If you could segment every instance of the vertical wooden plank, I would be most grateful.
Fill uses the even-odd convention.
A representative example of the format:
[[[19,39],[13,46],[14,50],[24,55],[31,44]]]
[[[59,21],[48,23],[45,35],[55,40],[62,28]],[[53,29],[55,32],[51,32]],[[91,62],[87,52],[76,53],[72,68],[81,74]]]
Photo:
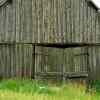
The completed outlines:
[[[70,0],[70,10],[69,14],[70,16],[69,15],[70,19],[69,22],[70,20],[70,42],[72,42],[72,30],[73,32],[72,27],[72,0]]]
[[[37,38],[37,37],[36,34],[37,36],[36,27],[36,0],[32,0],[32,42],[36,42]]]
[[[20,29],[21,25],[20,27],[21,18],[20,20],[21,7],[21,2],[23,1],[19,0],[16,0],[16,42],[19,42],[20,40]]]
[[[4,40],[5,34],[3,34],[7,31],[5,29],[4,31],[5,23],[5,19],[4,21],[6,11],[5,10],[4,6],[2,9],[1,20],[1,41],[2,43],[5,39]]]
[[[74,26],[75,30],[75,38],[76,42],[79,42],[80,40],[80,0],[76,0],[74,4],[75,4],[75,16],[74,14],[75,18],[74,16],[75,24],[75,28]]]
[[[53,42],[57,42],[58,40],[57,36],[59,32],[58,27],[59,27],[58,24],[58,3],[59,1],[58,0],[54,0],[53,4],[54,2],[54,8],[53,6],[54,12],[54,32],[52,36],[53,40]]]
[[[74,0],[71,0],[71,33],[72,37],[71,35],[72,41],[73,42],[75,41],[75,37],[74,24],[74,16],[75,18],[74,13]]]

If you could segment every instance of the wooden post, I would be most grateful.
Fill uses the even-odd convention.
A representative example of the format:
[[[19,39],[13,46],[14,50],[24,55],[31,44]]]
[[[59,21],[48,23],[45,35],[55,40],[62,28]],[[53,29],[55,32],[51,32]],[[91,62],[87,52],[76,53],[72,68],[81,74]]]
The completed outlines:
[[[62,63],[63,69],[63,74],[62,72],[63,77],[63,81],[64,83],[66,79],[65,74],[65,70],[66,70],[64,65],[65,65],[65,52],[64,54],[65,49],[63,49],[63,59],[64,63],[63,65]]]
[[[87,92],[89,90],[90,86],[90,79],[91,81],[90,76],[90,71],[92,70],[90,70],[89,57],[88,47],[86,47],[87,51],[87,71],[88,75],[87,80]]]
[[[35,79],[35,45],[31,45],[33,46],[33,55],[32,53],[33,61],[33,65],[32,68],[33,66],[32,71],[33,71],[32,74],[31,78],[34,79]]]

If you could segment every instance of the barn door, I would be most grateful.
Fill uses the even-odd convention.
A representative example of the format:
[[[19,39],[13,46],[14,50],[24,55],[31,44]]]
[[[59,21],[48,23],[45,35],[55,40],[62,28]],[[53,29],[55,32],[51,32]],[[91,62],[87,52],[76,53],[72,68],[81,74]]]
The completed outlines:
[[[79,75],[85,75],[88,71],[88,57],[87,48],[81,47],[83,48],[80,47],[78,48],[71,48],[65,49],[64,54],[64,61],[65,73],[68,73],[70,76],[71,74],[76,76]]]
[[[63,62],[62,58],[63,60],[63,54],[62,49],[53,48],[43,47],[36,47],[35,50],[36,51],[35,54],[35,70],[36,78],[58,78],[59,77],[60,79],[61,75],[60,74],[62,73],[63,69],[63,65],[62,60]]]
[[[35,77],[38,78],[56,78],[60,79],[65,78],[72,75],[76,76],[79,75],[83,75],[87,73],[87,69],[88,63],[87,64],[88,59],[87,50],[86,48],[70,48],[64,49],[45,47],[41,47],[37,46],[39,47],[35,47]]]

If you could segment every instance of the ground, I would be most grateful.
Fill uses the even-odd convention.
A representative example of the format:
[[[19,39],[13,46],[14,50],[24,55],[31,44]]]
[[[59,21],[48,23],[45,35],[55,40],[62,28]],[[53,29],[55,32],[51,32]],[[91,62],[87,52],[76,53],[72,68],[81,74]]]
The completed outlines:
[[[86,91],[86,87],[83,85],[81,85],[73,83],[68,83],[66,84],[62,83],[64,84],[51,85],[46,82],[42,82],[29,80],[2,80],[0,83],[0,100],[100,100],[100,96],[98,91],[97,93],[95,89],[90,89],[89,92]]]

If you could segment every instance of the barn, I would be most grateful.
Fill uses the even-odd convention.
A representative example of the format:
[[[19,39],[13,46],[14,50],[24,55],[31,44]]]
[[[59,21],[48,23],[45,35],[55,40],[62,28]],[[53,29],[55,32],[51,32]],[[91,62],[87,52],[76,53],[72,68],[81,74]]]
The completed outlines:
[[[76,77],[85,77],[90,76],[91,79],[100,79],[100,44],[100,16],[98,3],[95,3],[94,0],[0,0],[0,73],[1,77],[6,78],[12,78],[16,77],[21,78],[34,78],[38,79],[42,78],[53,77],[65,79],[69,77],[69,78]]]

